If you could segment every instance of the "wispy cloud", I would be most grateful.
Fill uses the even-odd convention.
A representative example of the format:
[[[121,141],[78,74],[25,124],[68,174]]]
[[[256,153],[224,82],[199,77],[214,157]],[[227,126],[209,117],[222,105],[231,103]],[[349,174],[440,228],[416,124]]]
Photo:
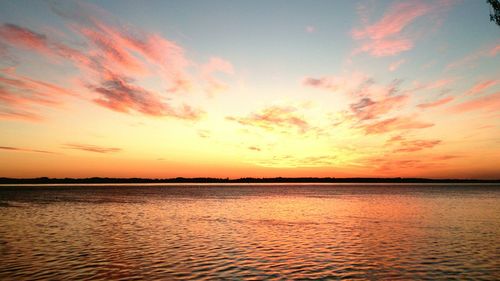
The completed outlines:
[[[497,43],[497,44],[490,49],[489,48],[488,55],[492,57],[493,57],[497,55],[499,52],[500,54],[500,43]]]
[[[37,52],[40,54],[61,59],[67,59],[82,63],[88,63],[87,57],[82,53],[76,49],[72,48],[67,45],[60,43],[44,34],[39,33],[24,27],[15,24],[5,23],[0,26],[0,41],[11,46]]]
[[[416,118],[412,116],[401,116],[399,117],[395,117],[382,120],[371,123],[361,125],[360,127],[365,130],[365,134],[379,134],[396,131],[414,129],[421,129],[431,127],[435,125],[432,123],[416,120]]]
[[[233,75],[234,71],[233,67],[231,63],[221,58],[216,57],[212,57],[207,64],[201,65],[201,77],[205,80],[206,86],[206,90],[209,95],[213,95],[219,92],[224,91],[228,89],[228,84],[219,79],[214,75],[217,73],[223,73],[227,75]]]
[[[475,84],[470,90],[468,90],[466,94],[469,95],[474,95],[479,94],[488,89],[496,85],[496,83],[497,85],[499,80],[483,80],[485,81],[480,81]]]
[[[302,85],[319,89],[347,94],[353,93],[355,91],[365,84],[369,84],[373,81],[366,75],[362,73],[358,72],[354,72],[344,75],[338,75],[326,76],[318,78],[311,77],[307,77],[302,80]]]
[[[123,23],[101,8],[93,4],[77,2],[79,3],[60,3],[52,6],[53,11],[67,21],[72,29],[84,37],[92,48],[92,60],[99,65],[103,65],[115,72],[121,68],[133,72],[142,72],[153,71],[157,73],[166,81],[171,92],[187,91],[193,82],[186,68],[193,64],[186,56],[183,48],[174,42],[165,38],[158,34],[144,31]],[[141,56],[141,61],[135,55]],[[144,64],[147,60],[149,65]]]
[[[347,98],[356,99],[356,103],[361,102],[360,105],[366,104],[367,99],[376,100],[380,100],[387,99],[389,102],[395,99],[403,99],[401,98],[389,98],[398,94],[400,85],[403,81],[399,79],[395,79],[387,85],[377,83],[373,78],[358,72],[354,72],[349,74],[341,76],[327,76],[319,78],[314,78],[310,77],[303,79],[302,84],[306,86],[326,90],[345,95]]]
[[[431,89],[440,88],[451,83],[452,79],[444,80],[439,80],[431,83],[415,85],[412,90],[401,90],[400,87],[402,80],[396,79],[386,85],[379,84],[373,79],[367,76],[359,74],[355,75],[345,76],[331,76],[318,79],[310,78],[303,80],[303,85],[334,91],[339,91],[354,101],[349,105],[349,109],[336,124],[349,123],[355,128],[360,128],[364,130],[366,134],[378,134],[402,130],[408,130],[428,128],[434,125],[433,123],[418,121],[416,115],[408,116],[394,116],[394,113],[404,109],[408,105],[412,92],[423,89]]]
[[[405,58],[400,60],[396,61],[390,64],[388,68],[389,71],[392,72],[396,71],[400,66],[406,62]]]
[[[365,52],[377,57],[384,56],[395,55],[401,52],[409,50],[413,47],[413,43],[411,39],[404,37],[399,33],[408,25],[416,19],[430,11],[428,5],[418,2],[412,3],[399,3],[392,6],[389,9],[379,21],[371,25],[366,26],[361,29],[354,29],[351,34],[354,39],[359,40],[363,40],[362,46],[355,50],[354,53]]]
[[[26,49],[32,49],[40,52],[44,52],[48,54],[52,54],[52,51],[50,45],[46,36],[44,35],[19,26],[14,24],[7,23],[0,26],[0,35],[2,39],[8,42],[8,43],[22,47]]]
[[[424,109],[428,108],[437,107],[448,103],[454,100],[454,98],[453,96],[449,96],[431,102],[423,103],[417,105],[417,107]]]
[[[363,98],[357,102],[350,105],[351,110],[359,120],[365,120],[374,119],[389,112],[394,109],[400,107],[404,105],[408,99],[408,96],[404,95],[399,95],[397,96],[389,96],[377,101],[375,101],[369,98]]]
[[[355,29],[350,33],[354,39],[361,41],[361,46],[354,50],[354,54],[364,52],[376,57],[389,56],[397,55],[402,52],[407,51],[413,48],[416,35],[407,31],[407,27],[420,18],[431,13],[438,13],[450,5],[451,1],[437,1],[433,3],[429,3],[418,1],[411,1],[407,2],[399,2],[392,4],[384,14],[380,20],[372,24],[368,24],[368,15],[367,9],[360,9],[363,11],[361,20],[365,27]]]
[[[80,150],[89,152],[100,153],[113,153],[122,151],[122,149],[121,148],[109,147],[104,147],[95,145],[85,144],[68,143],[63,145],[63,148],[69,149]]]
[[[211,132],[208,130],[200,129],[196,131],[198,132],[197,133],[199,137],[204,138],[209,138],[211,136]]]
[[[244,117],[234,117],[230,116],[225,118],[228,120],[235,121],[243,125],[258,127],[268,130],[281,130],[296,129],[300,133],[307,133],[312,127],[305,119],[304,117],[300,115],[297,108],[292,106],[270,106],[256,113],[252,113],[250,116]]]
[[[500,42],[498,39],[495,43],[484,46],[473,52],[460,58],[455,61],[450,63],[446,66],[445,70],[448,71],[459,69],[468,69],[474,67],[480,59],[491,57],[495,57],[500,51]]]
[[[421,169],[426,169],[438,166],[438,163],[433,162],[429,161],[425,161],[418,159],[396,158],[388,156],[386,157],[381,157],[369,158],[364,160],[365,164],[372,168],[376,171],[382,172],[386,175],[390,175],[391,173],[395,173],[401,176],[401,172],[407,170],[411,170],[413,171]]]
[[[368,157],[361,162],[377,171],[382,172],[386,175],[390,175],[392,174],[400,176],[403,171],[408,170],[415,172],[415,170],[423,170],[431,168],[441,168],[439,167],[449,166],[448,162],[451,160],[464,157],[461,155],[450,154],[434,155],[428,155],[425,160],[421,159],[417,159],[413,156],[409,156],[406,154],[395,153],[391,154],[387,154],[382,157]],[[433,143],[431,141],[427,144],[423,144],[424,148],[430,148],[440,143]],[[412,151],[401,151],[404,152],[414,152]]]
[[[143,75],[148,73],[148,67],[140,60],[129,52],[130,49],[125,48],[125,42],[123,35],[108,27],[102,24],[96,23],[95,26],[100,27],[95,29],[87,27],[79,26],[73,28],[85,37],[87,42],[91,45],[96,52],[92,60],[94,64],[104,65],[109,69],[115,70],[120,69],[125,70],[129,73],[137,75]]]
[[[90,3],[62,2],[51,6],[54,12],[66,22],[69,30],[84,39],[76,48],[55,38],[53,34],[45,34],[20,26],[6,23],[0,26],[0,44],[7,46],[7,52],[12,48],[19,48],[52,58],[74,66],[80,74],[70,82],[78,81],[72,90],[79,93],[80,98],[93,100],[96,104],[118,112],[129,113],[137,113],[152,116],[164,116],[185,119],[196,120],[201,118],[203,111],[185,103],[181,95],[170,95],[174,93],[190,92],[195,87],[213,93],[228,88],[227,84],[217,77],[217,73],[234,75],[232,63],[213,56],[207,64],[201,65],[190,60],[181,46],[157,33],[144,31],[122,23],[107,12]],[[54,96],[68,91],[44,81],[38,81],[31,78],[18,76],[15,80],[11,77],[4,77],[0,82],[4,93],[3,103],[7,109],[0,113],[0,117],[11,118],[17,117],[31,120],[42,119],[38,112],[25,108],[13,108],[12,103],[36,103],[46,105],[55,104],[60,100]],[[145,77],[159,79],[165,90],[150,90],[141,83]],[[61,35],[66,33],[61,30],[57,30]],[[169,93],[168,100],[165,95]]]
[[[449,160],[464,157],[460,155],[440,155],[432,157],[433,160],[441,161],[445,161]]]
[[[432,148],[442,142],[441,140],[418,140],[420,139],[413,140],[409,140],[404,137],[400,135],[393,137],[387,141],[387,144],[391,146],[396,146],[396,148],[392,151],[395,152],[414,152],[419,151],[425,149]]]
[[[334,155],[323,155],[305,156],[283,155],[274,155],[276,156],[252,160],[250,162],[257,165],[265,167],[283,168],[298,167],[330,167],[336,164],[337,157]]]
[[[442,78],[437,80],[429,82],[418,82],[418,81],[413,83],[413,87],[406,91],[409,93],[412,93],[418,91],[426,91],[433,90],[442,89],[452,84],[452,83],[457,80],[453,78]]]
[[[15,109],[15,110],[8,108],[2,108],[0,111],[0,119],[9,120],[22,120],[34,122],[38,122],[43,120],[43,117],[38,114],[20,109]]]
[[[13,147],[7,146],[0,146],[0,150],[12,151],[17,152],[31,152],[36,153],[53,154],[58,154],[50,151],[33,149],[25,148]]]
[[[47,82],[37,80],[27,77],[15,74],[13,70],[0,74],[0,119],[22,119],[32,121],[39,121],[43,119],[39,113],[37,106],[53,107],[61,104],[62,97],[67,96],[73,96],[73,93],[63,87]]]
[[[157,116],[171,116],[184,119],[189,119],[194,120],[199,119],[202,113],[200,110],[194,109],[187,105],[182,106],[178,109],[172,107],[168,104],[162,102],[159,96],[139,86],[132,84],[133,80],[129,78],[109,73],[109,78],[98,85],[88,85],[88,88],[99,94],[99,97],[93,100],[98,104],[118,112],[127,112],[131,109],[146,115]]]
[[[471,111],[480,110],[484,112],[500,112],[500,92],[498,92],[493,94],[472,99],[455,105],[449,108],[450,111],[456,113],[462,113]]]

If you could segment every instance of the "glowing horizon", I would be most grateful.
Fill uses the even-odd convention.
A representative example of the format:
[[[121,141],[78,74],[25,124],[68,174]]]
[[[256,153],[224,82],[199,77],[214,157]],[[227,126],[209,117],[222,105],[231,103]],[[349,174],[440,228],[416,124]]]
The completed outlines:
[[[145,177],[158,178],[181,177],[415,177],[438,178],[500,178],[500,28],[489,20],[489,5],[484,1],[438,1],[154,1],[142,3],[131,1],[80,2],[64,1],[0,1],[0,136],[0,177]]]

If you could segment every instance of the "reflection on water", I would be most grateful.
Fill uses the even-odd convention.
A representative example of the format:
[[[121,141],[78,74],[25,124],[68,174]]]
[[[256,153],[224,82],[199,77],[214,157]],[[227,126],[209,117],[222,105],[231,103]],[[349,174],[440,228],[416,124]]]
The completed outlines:
[[[500,185],[264,185],[158,186],[88,186],[0,187],[0,280],[41,279],[216,279],[374,279],[395,280],[402,279],[500,279]]]

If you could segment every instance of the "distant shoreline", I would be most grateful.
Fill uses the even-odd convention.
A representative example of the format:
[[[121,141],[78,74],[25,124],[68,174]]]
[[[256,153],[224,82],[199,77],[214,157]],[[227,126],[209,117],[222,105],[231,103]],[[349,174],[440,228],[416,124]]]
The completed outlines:
[[[50,178],[46,177],[32,178],[12,178],[0,177],[0,184],[72,184],[111,183],[109,184],[118,183],[500,183],[500,179],[438,179],[416,178],[363,178],[359,177],[355,178],[336,178],[328,177],[322,178],[308,177],[284,178],[286,177],[264,178],[240,178],[236,179],[222,178],[185,178],[181,177],[173,178],[154,179],[144,178],[112,178],[102,177],[80,178]]]

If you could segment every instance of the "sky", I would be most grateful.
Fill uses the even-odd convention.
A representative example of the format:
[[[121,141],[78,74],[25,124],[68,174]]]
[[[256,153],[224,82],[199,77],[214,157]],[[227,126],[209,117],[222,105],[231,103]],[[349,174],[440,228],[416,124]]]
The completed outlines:
[[[458,0],[414,1],[218,1],[20,1],[0,1],[0,177],[146,177],[159,178],[182,177],[417,177],[440,178],[500,178],[500,27],[489,20],[490,6],[484,1]]]

